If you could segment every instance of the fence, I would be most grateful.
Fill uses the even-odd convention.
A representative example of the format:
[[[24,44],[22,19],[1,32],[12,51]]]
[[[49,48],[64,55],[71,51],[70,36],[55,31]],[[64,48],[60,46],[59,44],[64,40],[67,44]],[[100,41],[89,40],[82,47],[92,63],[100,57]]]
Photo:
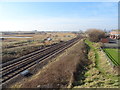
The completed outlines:
[[[114,44],[116,43],[112,44],[108,43],[104,43],[102,47],[103,48],[119,48],[120,50],[120,44],[118,43]]]

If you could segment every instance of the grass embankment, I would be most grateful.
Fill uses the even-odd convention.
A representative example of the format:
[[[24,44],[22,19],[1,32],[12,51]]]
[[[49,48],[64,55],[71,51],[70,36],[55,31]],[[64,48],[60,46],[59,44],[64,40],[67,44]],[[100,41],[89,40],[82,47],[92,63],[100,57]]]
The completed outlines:
[[[120,65],[120,61],[118,60],[120,60],[118,55],[120,54],[119,50],[118,52],[119,49],[106,48],[103,49],[104,51],[113,63],[117,66],[119,66]]]
[[[35,75],[27,79],[27,78],[19,82],[12,86],[12,88],[38,88],[36,87],[41,88],[61,88],[68,87],[73,80],[74,79],[74,75],[79,65],[79,64],[84,66],[84,63],[87,62],[86,55],[87,55],[86,46],[84,42],[82,41],[79,42],[70,48],[65,51],[64,53],[57,57],[51,62],[46,66],[39,72]]]
[[[89,51],[88,56],[89,60],[93,61],[91,62],[93,63],[89,65],[82,76],[80,75],[82,74],[77,75],[83,77],[83,79],[79,78],[78,78],[76,82],[77,82],[77,85],[74,85],[74,88],[118,88],[119,86],[119,82],[118,78],[120,78],[120,77],[114,70],[108,61],[104,53],[104,52],[97,48],[101,47],[100,46],[100,44],[99,43],[95,43],[88,41],[90,40],[85,40],[85,42],[89,47]]]

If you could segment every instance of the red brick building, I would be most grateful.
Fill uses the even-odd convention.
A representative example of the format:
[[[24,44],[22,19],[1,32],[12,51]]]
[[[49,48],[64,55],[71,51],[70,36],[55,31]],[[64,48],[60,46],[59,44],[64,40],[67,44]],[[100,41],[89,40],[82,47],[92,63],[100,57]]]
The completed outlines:
[[[111,31],[109,34],[111,39],[120,39],[120,31]]]

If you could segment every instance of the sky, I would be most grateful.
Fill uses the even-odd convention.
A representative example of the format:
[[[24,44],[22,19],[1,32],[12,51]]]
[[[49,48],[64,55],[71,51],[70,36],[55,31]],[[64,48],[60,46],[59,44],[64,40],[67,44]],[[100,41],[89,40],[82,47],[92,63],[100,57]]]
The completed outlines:
[[[110,30],[113,29],[117,29],[118,27],[118,3],[116,2],[0,2],[0,31],[31,31],[35,30],[42,31],[73,31],[86,30],[91,28],[102,29]]]

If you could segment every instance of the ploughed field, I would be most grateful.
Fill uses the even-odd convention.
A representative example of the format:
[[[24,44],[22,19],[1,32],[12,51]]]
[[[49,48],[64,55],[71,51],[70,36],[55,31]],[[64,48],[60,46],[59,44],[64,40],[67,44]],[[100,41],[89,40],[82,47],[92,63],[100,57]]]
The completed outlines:
[[[46,47],[48,47],[52,45],[56,44],[62,41],[67,41],[77,36],[73,33],[69,33],[55,32],[45,32],[47,33],[43,33],[27,34],[24,33],[23,35],[22,33],[16,34],[4,35],[3,33],[3,37],[14,37],[12,38],[4,38],[2,41],[2,63],[4,63],[11,60],[15,59],[28,54],[37,50],[42,49]],[[22,38],[13,38],[15,37],[24,37]],[[30,38],[23,38],[25,37],[32,37]]]

